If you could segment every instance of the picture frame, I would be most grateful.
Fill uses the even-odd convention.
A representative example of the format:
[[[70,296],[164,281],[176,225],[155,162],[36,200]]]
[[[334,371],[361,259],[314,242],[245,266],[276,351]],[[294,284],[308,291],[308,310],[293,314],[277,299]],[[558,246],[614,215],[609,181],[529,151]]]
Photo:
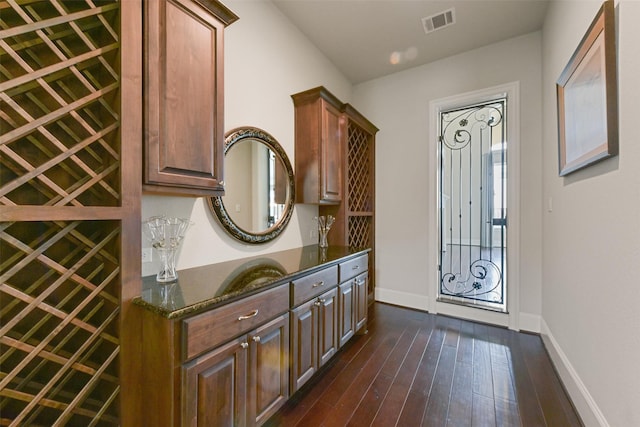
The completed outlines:
[[[557,94],[559,159],[559,175],[564,176],[595,163],[618,154],[618,132],[617,79],[614,0],[606,0],[603,4],[556,83]]]

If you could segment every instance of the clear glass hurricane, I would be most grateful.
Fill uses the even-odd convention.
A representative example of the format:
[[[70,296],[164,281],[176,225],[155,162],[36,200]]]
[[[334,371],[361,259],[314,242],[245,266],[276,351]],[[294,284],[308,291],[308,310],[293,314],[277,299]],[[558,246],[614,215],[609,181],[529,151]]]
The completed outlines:
[[[321,216],[315,218],[318,224],[319,238],[319,247],[323,248],[327,248],[328,244],[327,235],[330,229],[333,224],[335,219],[332,215],[328,215],[327,217]]]
[[[153,216],[142,222],[142,231],[145,236],[158,253],[160,258],[160,269],[156,277],[157,282],[166,283],[175,282],[178,277],[176,269],[176,253],[188,227],[192,224],[188,219],[162,216]]]

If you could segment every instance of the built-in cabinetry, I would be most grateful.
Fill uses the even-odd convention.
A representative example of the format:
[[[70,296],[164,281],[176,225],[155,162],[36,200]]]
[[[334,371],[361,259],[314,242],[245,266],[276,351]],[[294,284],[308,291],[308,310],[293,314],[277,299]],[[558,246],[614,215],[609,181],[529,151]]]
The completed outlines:
[[[223,195],[223,155],[224,133],[223,106],[223,33],[226,26],[239,18],[217,0],[160,0],[144,2],[144,113],[145,121],[144,156],[144,191],[194,195]]]
[[[225,425],[232,426],[254,426],[265,420],[289,398],[289,284],[284,284],[246,298],[184,319],[167,319],[145,310],[143,317],[144,356],[143,375],[146,420],[150,426],[180,425],[199,426]]]
[[[340,284],[338,290],[340,311],[339,328],[339,345],[342,346],[354,335],[356,331],[361,330],[366,326],[367,318],[367,298],[368,256],[362,256],[351,260],[347,261],[339,265]]]
[[[164,285],[155,286],[152,290],[162,293],[161,299],[148,294],[146,301],[136,300],[137,305],[147,306],[142,310],[143,371],[139,381],[144,402],[145,426],[183,425],[194,426],[260,426],[283,405],[289,397],[305,383],[357,332],[366,330],[367,302],[358,283],[366,283],[368,253],[363,251],[343,257],[334,256],[332,261],[325,263],[320,261],[308,272],[281,273],[280,277],[260,277],[259,267],[272,274],[277,267],[283,272],[282,259],[257,259],[239,265],[223,263],[215,269],[199,269],[189,277],[205,281],[189,286],[168,288]],[[190,307],[177,308],[176,304],[186,302],[192,290],[202,295],[207,280],[216,281],[214,272],[233,270],[232,277],[222,281],[223,290],[190,312]],[[223,293],[230,288],[237,294],[234,301],[207,309],[209,302],[230,296]],[[247,291],[247,297],[236,293],[243,285]],[[301,257],[303,264],[310,254],[303,250]],[[254,271],[248,279],[246,271]],[[288,262],[293,266],[301,264]]]
[[[295,108],[295,139],[296,203],[323,204],[338,204],[342,199],[343,183],[343,121],[340,109],[342,105],[338,99],[321,86],[292,96]]]
[[[336,287],[338,283],[338,267],[334,266],[299,279],[292,282],[292,304],[291,317],[292,329],[291,353],[292,391],[296,391],[313,376],[315,372],[335,354],[339,347],[338,330],[339,312],[338,295]]]
[[[292,95],[295,108],[295,150],[297,203],[319,204],[319,215],[331,215],[335,217],[335,222],[327,236],[330,245],[371,248],[368,287],[368,302],[374,301],[375,273],[375,138],[378,129],[351,105],[342,103],[323,87],[319,87]],[[331,195],[326,190],[330,182]]]
[[[183,366],[184,389],[182,393],[182,403],[185,413],[182,425],[201,426],[245,426],[260,425],[274,413],[289,397],[289,359],[288,355],[289,339],[289,314],[285,313],[258,328],[219,346]]]

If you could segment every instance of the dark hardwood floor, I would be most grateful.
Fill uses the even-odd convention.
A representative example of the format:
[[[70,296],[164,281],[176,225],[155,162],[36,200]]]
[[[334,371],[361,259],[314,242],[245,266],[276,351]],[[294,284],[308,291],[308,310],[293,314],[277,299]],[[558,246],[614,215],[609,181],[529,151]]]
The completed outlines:
[[[581,422],[563,388],[539,337],[535,335],[515,332],[505,329],[378,303],[369,308],[369,333],[354,338],[306,385],[277,413],[268,421],[267,426],[399,426],[404,427],[421,426],[580,426]]]

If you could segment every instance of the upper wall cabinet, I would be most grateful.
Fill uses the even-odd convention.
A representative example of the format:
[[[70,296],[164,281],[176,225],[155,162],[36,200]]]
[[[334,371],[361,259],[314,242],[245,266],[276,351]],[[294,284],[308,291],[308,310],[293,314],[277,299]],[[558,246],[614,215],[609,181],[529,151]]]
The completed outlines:
[[[323,87],[319,87],[292,95],[295,108],[295,159],[296,203],[321,204],[338,204],[342,199],[343,166],[342,147],[343,135],[345,131],[343,118],[340,110],[342,105],[340,101]]]
[[[223,168],[224,123],[223,118],[223,32],[225,27],[239,18],[216,0],[159,0],[144,2],[144,43],[145,161],[143,187],[144,191],[184,195],[224,195]]]

